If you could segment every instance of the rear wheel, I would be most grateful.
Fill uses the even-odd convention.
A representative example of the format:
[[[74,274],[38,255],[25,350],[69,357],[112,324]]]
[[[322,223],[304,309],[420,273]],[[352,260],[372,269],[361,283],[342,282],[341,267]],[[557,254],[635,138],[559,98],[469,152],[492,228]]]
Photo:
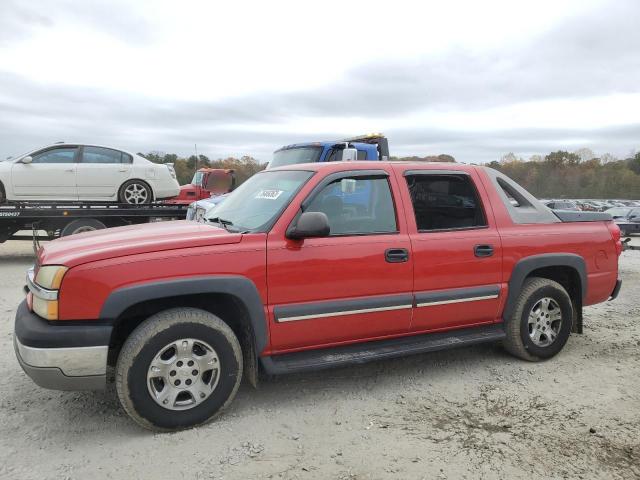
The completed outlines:
[[[116,387],[121,404],[132,419],[145,428],[164,431],[188,428],[210,421],[233,400],[241,381],[243,365],[240,345],[231,328],[219,318],[208,312],[192,308],[177,308],[158,313],[145,321],[128,337],[119,355],[116,368]]]
[[[119,192],[119,200],[121,203],[134,204],[147,204],[152,202],[152,191],[148,184],[140,180],[129,180],[122,185]]]
[[[505,327],[507,336],[504,342],[505,349],[517,357],[530,361],[536,361],[553,357],[563,348],[567,341],[571,331],[574,314],[572,302],[568,294],[562,285],[552,280],[534,277],[526,280],[516,303],[513,314],[507,319]]]
[[[60,236],[66,236],[86,232],[93,231],[106,228],[105,224],[97,220],[93,219],[78,219],[71,222],[64,227],[61,231]]]

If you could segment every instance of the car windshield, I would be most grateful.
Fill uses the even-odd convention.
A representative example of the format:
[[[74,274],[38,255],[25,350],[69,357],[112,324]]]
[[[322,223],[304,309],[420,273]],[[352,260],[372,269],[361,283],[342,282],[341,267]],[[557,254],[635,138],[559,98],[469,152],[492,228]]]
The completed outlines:
[[[320,146],[305,146],[303,147],[297,147],[278,150],[274,153],[273,158],[269,165],[269,168],[273,168],[282,166],[305,163],[311,163],[318,162],[322,153],[323,148]]]
[[[212,223],[217,223],[232,231],[254,232],[267,231],[280,214],[303,185],[312,176],[313,172],[298,170],[283,170],[279,171],[266,171],[256,174],[245,182],[234,191],[224,201],[207,213],[206,219]]]

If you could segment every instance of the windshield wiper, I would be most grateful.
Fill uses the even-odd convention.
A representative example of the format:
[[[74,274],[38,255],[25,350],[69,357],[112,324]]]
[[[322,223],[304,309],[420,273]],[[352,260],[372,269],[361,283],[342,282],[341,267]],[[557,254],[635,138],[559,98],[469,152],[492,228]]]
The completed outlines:
[[[207,221],[212,223],[216,223],[223,227],[226,231],[231,232],[233,232],[232,231],[229,227],[233,226],[233,222],[219,217],[213,217],[215,218],[207,219]]]

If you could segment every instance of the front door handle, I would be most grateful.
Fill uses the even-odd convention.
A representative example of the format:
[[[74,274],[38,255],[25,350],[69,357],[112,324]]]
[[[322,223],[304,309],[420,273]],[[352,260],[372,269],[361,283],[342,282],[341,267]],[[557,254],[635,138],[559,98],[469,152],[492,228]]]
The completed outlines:
[[[74,169],[65,169],[64,171],[67,172],[72,173],[76,170]]]
[[[400,263],[407,262],[409,258],[409,253],[407,249],[401,248],[393,248],[385,250],[385,260],[390,263]]]
[[[476,257],[489,257],[493,255],[494,251],[493,246],[491,245],[476,245],[474,248],[474,253]]]

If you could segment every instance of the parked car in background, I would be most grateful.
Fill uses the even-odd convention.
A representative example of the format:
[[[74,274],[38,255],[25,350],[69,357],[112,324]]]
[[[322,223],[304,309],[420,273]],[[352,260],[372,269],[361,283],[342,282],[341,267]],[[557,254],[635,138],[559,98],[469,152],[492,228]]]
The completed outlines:
[[[545,205],[553,210],[564,210],[579,211],[580,209],[575,202],[567,200],[552,200],[548,202]]]
[[[614,221],[618,226],[622,236],[640,232],[640,208],[634,207],[615,207],[604,211],[611,215]]]
[[[223,195],[214,195],[207,199],[200,200],[192,203],[189,205],[186,216],[186,220],[195,220],[201,222],[205,220],[214,207],[223,201],[229,194],[225,194]]]
[[[105,146],[59,143],[33,151],[14,159],[10,159],[0,162],[0,202],[23,201],[87,201],[116,202],[130,204],[148,204],[155,200],[177,196],[180,189],[173,166],[169,164],[156,164],[136,154]]]

